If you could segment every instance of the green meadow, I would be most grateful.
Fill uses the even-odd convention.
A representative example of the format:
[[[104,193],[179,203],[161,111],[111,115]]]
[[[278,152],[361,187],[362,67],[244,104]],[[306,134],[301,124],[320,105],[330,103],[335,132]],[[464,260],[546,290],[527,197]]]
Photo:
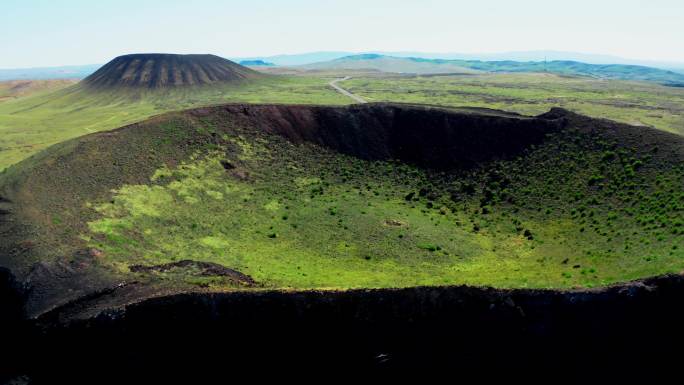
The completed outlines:
[[[684,134],[684,88],[663,86],[652,83],[594,79],[586,77],[561,76],[550,74],[487,74],[485,75],[445,76],[360,77],[343,83],[345,88],[371,102],[390,101],[394,102],[419,103],[448,106],[469,106],[499,109],[529,115],[541,114],[553,107],[560,107],[592,117],[609,119],[639,126],[647,126],[679,134]]]
[[[511,161],[494,162],[465,174],[444,174],[396,162],[362,160],[310,144],[295,145],[279,137],[246,134],[223,138],[229,145],[196,153],[191,159],[176,166],[159,168],[146,184],[124,186],[114,191],[111,201],[88,203],[99,215],[81,236],[90,246],[103,251],[107,263],[126,274],[133,265],[159,265],[187,259],[217,263],[251,276],[263,287],[310,289],[315,288],[403,287],[419,285],[469,284],[502,287],[591,287],[684,269],[684,194],[681,190],[684,168],[654,169],[652,158],[623,150],[613,152],[613,144],[570,133],[556,134],[544,144]],[[221,277],[200,277],[189,274],[180,278],[192,284],[220,288],[232,285]],[[172,273],[154,273],[157,279],[179,279]]]
[[[326,76],[278,76],[231,85],[158,91],[90,91],[77,85],[50,92],[16,98],[0,103],[0,170],[51,145],[67,139],[130,124],[164,112],[214,104],[237,102],[254,103],[349,104],[351,100],[335,92],[327,84],[336,75],[327,73]],[[492,108],[532,115],[543,113],[556,105],[590,116],[610,119],[635,125],[649,126],[670,132],[684,134],[684,89],[641,82],[611,81],[543,74],[509,74],[454,76],[372,76],[361,74],[340,85],[371,102],[393,102],[420,103],[449,106],[467,106]]]
[[[293,103],[346,104],[350,102],[347,98],[335,92],[326,85],[329,79],[313,77],[280,77],[254,80],[238,84],[160,90],[131,90],[93,91],[79,85],[72,86],[50,93],[16,99],[0,103],[0,170],[21,160],[51,145],[72,138],[95,132],[117,128],[166,112],[214,104],[235,102],[254,103]]]

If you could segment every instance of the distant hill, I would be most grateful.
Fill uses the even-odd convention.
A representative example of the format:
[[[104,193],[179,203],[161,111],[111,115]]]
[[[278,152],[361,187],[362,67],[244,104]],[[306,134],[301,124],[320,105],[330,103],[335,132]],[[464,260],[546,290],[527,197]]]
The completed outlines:
[[[83,84],[92,88],[126,87],[141,88],[157,88],[198,85],[232,82],[246,79],[263,77],[264,75],[226,59],[213,55],[193,55],[159,54],[131,54],[117,57],[83,80]]]
[[[98,64],[91,65],[81,65],[71,66],[49,67],[31,68],[11,69],[0,69],[0,81],[15,80],[34,80],[57,79],[81,79],[86,77],[98,69],[102,65]]]
[[[320,62],[328,61],[355,54],[354,52],[336,51],[322,51],[320,52],[311,52],[299,54],[286,54],[269,56],[229,58],[237,62],[243,61],[260,60],[272,63],[278,66],[296,66]]]
[[[243,60],[239,62],[240,65],[247,66],[275,66],[275,64],[270,62],[268,62],[261,60]]]
[[[479,73],[480,71],[465,67],[455,62],[442,60],[435,60],[412,58],[403,58],[374,54],[362,54],[358,55],[349,56],[327,62],[310,64],[300,67],[305,69],[314,70],[375,70],[384,72],[401,73],[428,74],[470,74]]]
[[[670,85],[684,84],[684,75],[672,71],[643,66],[618,64],[590,64],[572,61],[529,62],[499,61],[488,62],[479,61],[455,61],[465,67],[488,72],[549,72],[567,75],[589,76],[598,78],[628,80],[647,81]]]
[[[684,74],[668,70],[636,65],[612,64],[590,64],[574,61],[533,61],[529,62],[430,59],[410,57],[406,58],[389,56],[377,54],[365,54],[349,56],[326,62],[310,64],[302,67],[308,69],[373,69],[385,72],[425,74],[497,72],[548,72],[565,75],[584,76],[606,79],[612,79],[646,81],[675,86],[684,85]]]

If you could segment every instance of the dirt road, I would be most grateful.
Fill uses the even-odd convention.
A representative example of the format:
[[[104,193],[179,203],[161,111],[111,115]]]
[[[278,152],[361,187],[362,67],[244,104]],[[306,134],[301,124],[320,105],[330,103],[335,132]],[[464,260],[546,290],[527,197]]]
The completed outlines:
[[[346,77],[334,80],[329,83],[330,86],[340,93],[350,98],[351,98],[357,102],[363,104],[368,102],[364,100],[364,99],[356,95],[355,95],[348,91],[337,85],[338,82],[345,81],[351,79],[350,75]]]

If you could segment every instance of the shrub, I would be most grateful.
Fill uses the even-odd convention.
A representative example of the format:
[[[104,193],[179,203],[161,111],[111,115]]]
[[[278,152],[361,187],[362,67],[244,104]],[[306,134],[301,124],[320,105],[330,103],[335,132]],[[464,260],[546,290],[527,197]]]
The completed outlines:
[[[420,248],[432,252],[439,250],[441,250],[441,247],[433,244],[425,243],[424,243],[416,245]]]
[[[611,151],[605,151],[602,156],[602,160],[605,161],[610,161],[615,159],[617,155],[615,152]]]
[[[604,177],[603,175],[594,175],[589,178],[588,183],[589,186],[594,186],[598,184],[603,181]]]

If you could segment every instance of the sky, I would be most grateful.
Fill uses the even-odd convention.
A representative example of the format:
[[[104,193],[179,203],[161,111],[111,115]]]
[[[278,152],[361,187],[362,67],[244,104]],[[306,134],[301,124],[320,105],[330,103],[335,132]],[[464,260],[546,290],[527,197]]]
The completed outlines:
[[[348,51],[352,52],[403,51],[465,53],[488,53],[535,50],[552,50],[611,55],[633,59],[684,63],[684,0],[420,0],[194,0],[190,1],[164,0],[1,0],[0,5],[0,69],[104,63],[121,54],[149,52],[186,53],[211,53],[226,57],[264,56],[319,51]]]

